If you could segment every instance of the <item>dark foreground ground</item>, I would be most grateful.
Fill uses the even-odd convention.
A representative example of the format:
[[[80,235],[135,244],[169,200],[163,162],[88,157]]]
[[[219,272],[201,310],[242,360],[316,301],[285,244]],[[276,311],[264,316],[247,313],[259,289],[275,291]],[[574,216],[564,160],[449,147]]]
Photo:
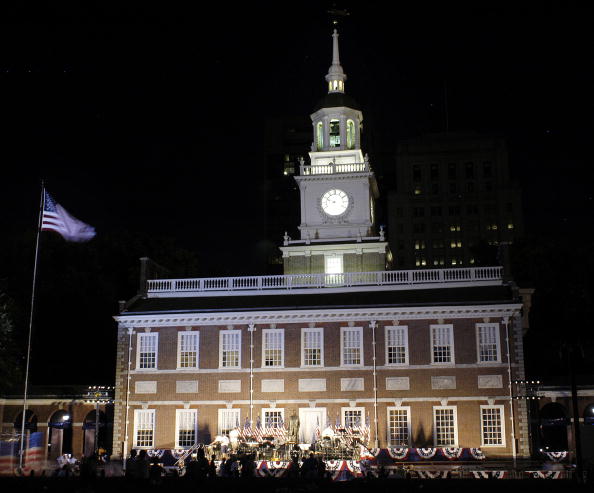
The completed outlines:
[[[579,485],[570,480],[527,479],[523,480],[489,480],[446,479],[420,480],[389,479],[355,480],[342,482],[316,481],[297,479],[220,479],[197,482],[181,478],[165,478],[157,483],[148,481],[128,480],[124,478],[107,478],[92,480],[83,480],[79,478],[0,478],[0,493],[24,493],[28,492],[57,493],[114,493],[118,492],[133,493],[145,493],[153,491],[163,491],[179,493],[217,492],[228,493],[245,493],[253,491],[264,493],[309,493],[313,492],[350,493],[442,493],[446,492],[491,493],[512,492],[532,493],[594,491],[594,485]]]

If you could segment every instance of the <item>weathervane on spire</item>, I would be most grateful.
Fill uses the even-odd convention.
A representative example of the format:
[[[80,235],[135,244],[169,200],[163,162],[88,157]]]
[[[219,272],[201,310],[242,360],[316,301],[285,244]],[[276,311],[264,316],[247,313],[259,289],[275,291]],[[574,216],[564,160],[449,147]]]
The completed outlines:
[[[332,6],[327,12],[332,20],[332,25],[337,26],[339,21],[338,20],[339,17],[346,17],[350,15],[350,13],[345,9],[340,9],[336,7],[336,3],[334,2]]]

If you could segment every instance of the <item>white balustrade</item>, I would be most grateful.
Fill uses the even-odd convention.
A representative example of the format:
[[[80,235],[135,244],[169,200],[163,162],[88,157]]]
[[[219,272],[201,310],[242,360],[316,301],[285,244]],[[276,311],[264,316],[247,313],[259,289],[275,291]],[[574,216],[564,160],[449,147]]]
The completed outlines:
[[[360,272],[337,274],[306,274],[209,278],[179,279],[159,279],[147,281],[147,290],[149,294],[161,295],[179,293],[202,293],[211,292],[256,291],[263,292],[276,290],[281,291],[289,291],[293,289],[309,289],[366,286],[388,286],[424,284],[441,285],[464,282],[468,283],[488,281],[502,281],[502,267],[475,267],[469,268],[435,269],[365,272]]]
[[[329,174],[352,173],[369,172],[370,168],[369,163],[331,163],[321,165],[300,165],[300,175],[304,176]]]

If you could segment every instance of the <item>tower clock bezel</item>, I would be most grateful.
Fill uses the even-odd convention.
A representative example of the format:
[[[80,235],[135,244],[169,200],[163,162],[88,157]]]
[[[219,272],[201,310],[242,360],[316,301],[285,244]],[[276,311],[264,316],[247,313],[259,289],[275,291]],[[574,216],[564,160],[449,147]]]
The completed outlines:
[[[333,187],[324,191],[320,196],[318,200],[318,208],[322,216],[325,220],[325,222],[341,222],[344,218],[348,216],[352,210],[354,202],[353,196],[347,191],[337,187]],[[347,204],[345,209],[339,214],[334,215],[330,214],[325,210],[323,206],[323,202],[324,198],[332,192],[341,192],[345,194],[347,199]]]

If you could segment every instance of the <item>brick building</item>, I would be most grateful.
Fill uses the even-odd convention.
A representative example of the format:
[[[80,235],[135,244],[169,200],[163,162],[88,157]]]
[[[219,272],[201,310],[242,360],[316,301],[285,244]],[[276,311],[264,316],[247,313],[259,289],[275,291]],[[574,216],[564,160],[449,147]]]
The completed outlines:
[[[176,449],[210,441],[234,428],[258,422],[265,428],[283,426],[294,416],[299,418],[299,442],[315,442],[318,430],[332,424],[363,429],[364,442],[371,447],[482,447],[490,457],[528,456],[529,452],[526,405],[511,399],[511,380],[524,377],[522,339],[524,324],[522,294],[499,267],[390,271],[391,254],[383,231],[376,231],[374,209],[379,190],[369,161],[359,146],[363,116],[356,103],[345,92],[345,76],[339,61],[337,32],[333,37],[333,61],[326,79],[329,91],[312,113],[313,141],[309,164],[300,163],[297,180],[301,201],[300,239],[285,237],[282,247],[284,275],[195,279],[144,279],[140,294],[123,305],[118,316],[118,344],[114,428],[114,450],[125,454],[132,448]]]

